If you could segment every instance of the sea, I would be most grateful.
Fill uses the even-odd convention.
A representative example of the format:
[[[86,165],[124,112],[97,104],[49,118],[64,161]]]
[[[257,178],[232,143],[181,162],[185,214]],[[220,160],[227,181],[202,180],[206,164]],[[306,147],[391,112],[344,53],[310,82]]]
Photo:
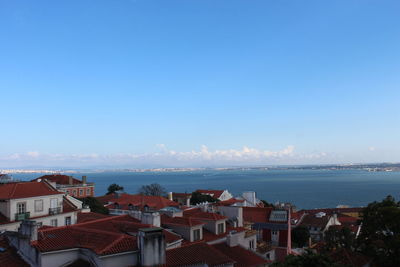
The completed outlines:
[[[335,207],[339,205],[346,205],[352,207],[365,206],[374,201],[379,201],[390,194],[400,201],[400,172],[370,172],[362,170],[313,170],[309,169],[273,170],[265,170],[261,169],[251,170],[233,169],[235,170],[205,170],[170,172],[89,172],[71,174],[78,178],[86,174],[88,182],[95,182],[95,192],[97,196],[105,194],[109,185],[115,183],[123,186],[125,192],[135,194],[142,185],[157,183],[163,186],[167,192],[191,192],[197,189],[226,189],[235,196],[239,196],[245,191],[255,191],[258,197],[271,203],[282,202],[289,202],[293,204],[299,209],[307,209]],[[43,175],[39,173],[17,173],[12,175],[15,179],[30,180]]]

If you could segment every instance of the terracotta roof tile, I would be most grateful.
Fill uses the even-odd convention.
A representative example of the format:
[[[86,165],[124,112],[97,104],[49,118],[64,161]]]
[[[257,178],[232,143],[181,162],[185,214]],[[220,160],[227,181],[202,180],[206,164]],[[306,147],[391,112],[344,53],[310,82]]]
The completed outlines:
[[[179,207],[179,203],[172,201],[160,196],[155,196],[133,195],[124,193],[119,195],[113,194],[97,197],[99,201],[105,204],[111,203],[111,205],[115,203],[119,204],[121,209],[129,209],[129,205],[135,206],[141,209],[146,205],[151,208],[158,210],[167,207],[171,206],[175,207]]]
[[[80,223],[87,222],[104,218],[110,217],[110,215],[108,215],[92,212],[88,212],[82,213],[84,212],[79,212],[77,215],[77,223]]]
[[[37,178],[31,181],[38,181],[40,178],[41,180],[45,179],[51,182],[55,182],[57,184],[68,185],[70,177],[72,178],[72,184],[76,185],[77,184],[82,184],[82,181],[75,178],[71,176],[59,174],[53,174],[49,175],[45,175]]]
[[[274,209],[271,207],[243,207],[243,217],[244,221],[254,223],[264,223],[269,222],[269,219],[271,212]]]
[[[212,246],[217,249],[219,251],[235,261],[234,267],[254,267],[262,265],[263,265],[270,262],[266,260],[249,250],[247,250],[239,246],[230,247],[224,243],[219,243],[221,244],[216,244]]]
[[[0,252],[0,266],[5,267],[29,267],[30,265],[25,262],[19,255],[15,249],[9,245],[9,243],[5,236],[1,235],[0,238],[0,247],[6,250],[2,251],[4,252]]]
[[[199,220],[214,221],[227,219],[227,217],[219,214],[217,213],[207,212],[203,212],[199,209],[193,209],[191,210],[185,210],[183,213],[183,217],[189,218],[193,218]]]
[[[4,200],[11,199],[26,198],[40,196],[50,195],[63,194],[63,193],[58,191],[45,183],[39,182],[18,182],[16,183],[12,183],[4,184],[0,185],[0,199]]]
[[[170,217],[167,215],[163,214],[162,216],[161,214],[161,223],[164,225],[173,225],[186,226],[190,227],[200,225],[204,225],[205,223],[195,219],[186,217]]]
[[[197,264],[206,264],[211,267],[226,264],[231,264],[235,262],[235,261],[211,246],[202,242],[183,246],[175,249],[167,250],[166,255],[167,266],[171,267],[186,266]]]

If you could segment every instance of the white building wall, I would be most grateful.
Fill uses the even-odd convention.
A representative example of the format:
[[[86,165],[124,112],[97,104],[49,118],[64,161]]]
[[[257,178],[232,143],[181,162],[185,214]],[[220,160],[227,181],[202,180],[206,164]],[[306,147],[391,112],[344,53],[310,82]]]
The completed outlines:
[[[15,215],[17,212],[17,203],[24,202],[26,203],[26,211],[30,213],[30,217],[35,217],[48,215],[49,213],[50,203],[51,199],[57,199],[58,205],[60,207],[62,207],[63,199],[63,194],[57,194],[59,195],[42,196],[27,198],[15,199],[11,199],[10,202],[10,208],[9,206],[10,212],[10,220],[15,220]],[[43,207],[42,211],[35,211],[35,200],[43,200]]]
[[[78,259],[79,259],[79,249],[70,249],[72,250],[57,251],[53,253],[52,252],[48,253],[42,253],[41,255],[41,259],[42,267],[54,267],[63,266],[71,263]]]

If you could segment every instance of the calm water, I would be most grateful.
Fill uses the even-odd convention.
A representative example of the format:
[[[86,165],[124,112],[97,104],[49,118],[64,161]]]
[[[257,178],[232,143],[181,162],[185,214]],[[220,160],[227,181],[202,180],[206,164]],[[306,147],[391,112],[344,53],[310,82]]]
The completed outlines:
[[[142,184],[159,183],[169,191],[180,192],[191,192],[197,189],[227,189],[236,196],[242,192],[250,190],[257,192],[257,197],[272,202],[281,201],[293,203],[300,208],[334,207],[340,204],[355,206],[363,206],[375,200],[380,200],[389,194],[400,200],[400,172],[369,172],[358,170],[272,170],[234,170],[230,171],[204,171],[182,172],[155,172],[137,173],[121,172],[85,173],[73,174],[77,177],[88,175],[88,181],[96,184],[96,195],[104,194],[109,184],[114,183],[122,185],[127,193],[135,193]],[[13,177],[24,181],[41,176],[37,174],[14,174]]]

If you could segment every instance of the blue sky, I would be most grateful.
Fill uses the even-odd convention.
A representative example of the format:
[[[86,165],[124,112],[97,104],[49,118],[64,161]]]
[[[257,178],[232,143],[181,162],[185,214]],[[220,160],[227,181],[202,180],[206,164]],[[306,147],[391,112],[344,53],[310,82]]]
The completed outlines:
[[[121,0],[37,1],[0,0],[0,124],[0,167],[45,166],[196,166],[330,163],[400,161],[400,5],[400,1],[260,1],[210,0],[186,1]]]

